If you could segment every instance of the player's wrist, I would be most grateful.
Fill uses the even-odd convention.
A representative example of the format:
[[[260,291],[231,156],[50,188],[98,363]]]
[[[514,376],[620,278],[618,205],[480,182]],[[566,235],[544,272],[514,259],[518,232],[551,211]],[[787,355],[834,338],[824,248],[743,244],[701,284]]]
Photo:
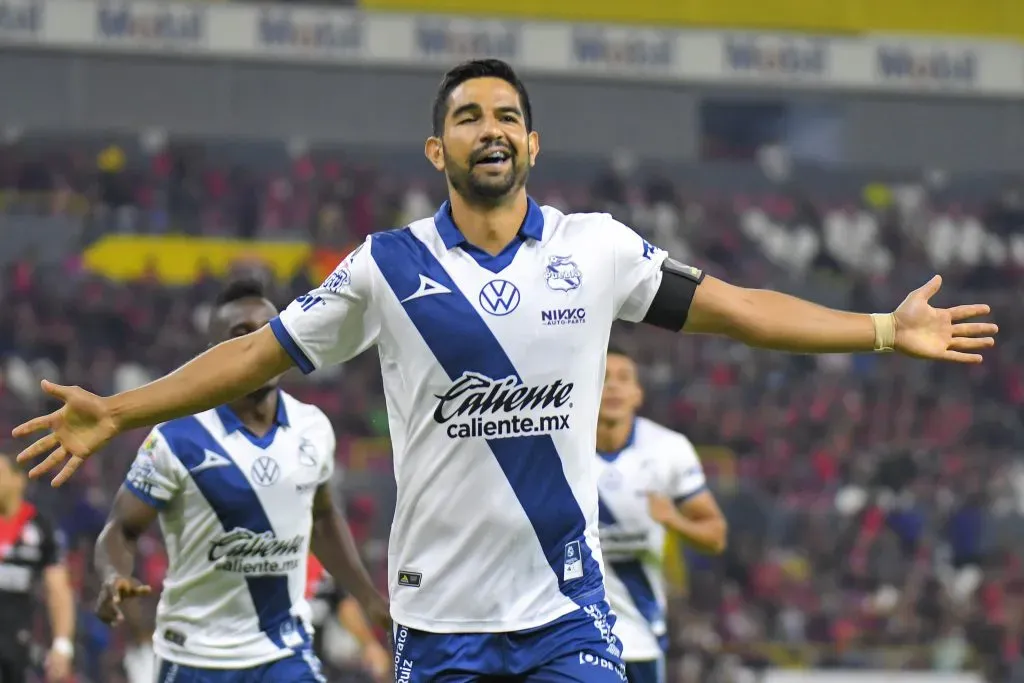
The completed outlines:
[[[53,640],[51,647],[52,651],[69,658],[72,658],[74,654],[74,646],[71,640],[65,637],[58,637]]]
[[[877,353],[885,353],[894,351],[896,346],[897,328],[897,321],[894,313],[875,313],[870,315],[874,331],[874,340],[873,351]]]
[[[128,430],[132,428],[129,411],[127,403],[124,399],[124,393],[101,398],[106,409],[106,413],[108,420],[108,428],[111,433],[111,437]]]

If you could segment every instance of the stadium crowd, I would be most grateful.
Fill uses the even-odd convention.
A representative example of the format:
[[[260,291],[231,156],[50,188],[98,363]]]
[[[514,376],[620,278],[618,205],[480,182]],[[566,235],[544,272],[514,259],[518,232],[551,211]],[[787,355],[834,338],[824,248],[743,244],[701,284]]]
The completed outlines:
[[[608,210],[674,255],[743,284],[771,287],[861,311],[889,310],[937,269],[960,300],[983,290],[1002,327],[1000,344],[979,368],[939,367],[888,357],[803,357],[751,351],[736,345],[623,325],[615,337],[640,359],[647,391],[645,414],[687,434],[698,446],[732,531],[727,554],[711,560],[686,551],[685,577],[677,577],[671,651],[672,681],[740,682],[767,665],[955,670],[981,667],[991,681],[1024,680],[1024,565],[1019,549],[1024,500],[1024,429],[1019,418],[1024,399],[1019,273],[1024,261],[1024,211],[1013,184],[964,189],[937,173],[897,184],[847,180],[824,189],[771,165],[742,171],[761,181],[698,187],[670,169],[648,172],[620,158],[592,178],[537,183],[537,199],[570,210]],[[385,167],[324,150],[224,155],[196,145],[147,146],[34,142],[0,148],[0,186],[7,229],[26,216],[61,216],[80,225],[81,246],[107,232],[308,239],[321,246],[343,250],[370,232],[431,214],[443,190],[438,180],[395,175]],[[108,394],[158,376],[202,350],[206,306],[221,284],[210,275],[185,288],[169,288],[153,277],[121,285],[84,270],[74,247],[65,259],[44,261],[30,253],[8,254],[0,295],[0,428],[6,430],[40,409],[39,376]],[[350,521],[382,581],[392,472],[352,457],[360,443],[387,434],[376,356],[366,354],[339,370],[288,379],[291,392],[322,407],[334,421]],[[98,585],[91,569],[91,546],[142,434],[120,438],[101,462],[91,461],[71,484],[75,495],[33,490],[69,538],[69,562],[80,597],[79,664],[85,681],[118,681],[122,634],[105,629],[89,613]],[[158,536],[145,542],[139,576],[158,588],[165,559]],[[312,286],[304,270],[291,281],[272,283],[280,305]]]

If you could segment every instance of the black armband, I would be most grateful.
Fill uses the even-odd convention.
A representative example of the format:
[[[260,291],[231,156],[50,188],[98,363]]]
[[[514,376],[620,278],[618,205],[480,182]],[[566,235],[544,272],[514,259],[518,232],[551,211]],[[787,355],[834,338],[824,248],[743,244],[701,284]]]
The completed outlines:
[[[704,279],[704,271],[681,263],[671,258],[666,258],[661,267],[663,275],[658,290],[642,322],[675,332],[681,331],[685,323],[696,289]]]

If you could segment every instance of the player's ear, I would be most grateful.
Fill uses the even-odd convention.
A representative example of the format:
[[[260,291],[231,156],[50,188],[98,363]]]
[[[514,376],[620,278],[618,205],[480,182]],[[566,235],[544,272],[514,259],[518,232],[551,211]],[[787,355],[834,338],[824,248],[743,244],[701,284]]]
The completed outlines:
[[[445,171],[445,165],[443,144],[440,138],[435,136],[431,136],[426,140],[424,149],[425,155],[429,162],[439,171]]]
[[[536,159],[540,149],[539,133],[536,131],[531,131],[528,136],[528,149],[530,166],[532,167],[536,164]]]

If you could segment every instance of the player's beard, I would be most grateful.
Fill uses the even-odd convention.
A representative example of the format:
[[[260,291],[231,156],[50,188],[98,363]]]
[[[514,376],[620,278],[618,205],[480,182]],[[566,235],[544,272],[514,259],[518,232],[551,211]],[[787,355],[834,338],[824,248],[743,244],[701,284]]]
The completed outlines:
[[[451,186],[468,204],[487,207],[500,205],[508,198],[525,186],[529,173],[529,164],[520,162],[522,158],[516,150],[509,147],[510,158],[508,171],[500,176],[481,177],[474,172],[475,162],[471,160],[464,164],[457,163],[445,150],[445,172]]]

